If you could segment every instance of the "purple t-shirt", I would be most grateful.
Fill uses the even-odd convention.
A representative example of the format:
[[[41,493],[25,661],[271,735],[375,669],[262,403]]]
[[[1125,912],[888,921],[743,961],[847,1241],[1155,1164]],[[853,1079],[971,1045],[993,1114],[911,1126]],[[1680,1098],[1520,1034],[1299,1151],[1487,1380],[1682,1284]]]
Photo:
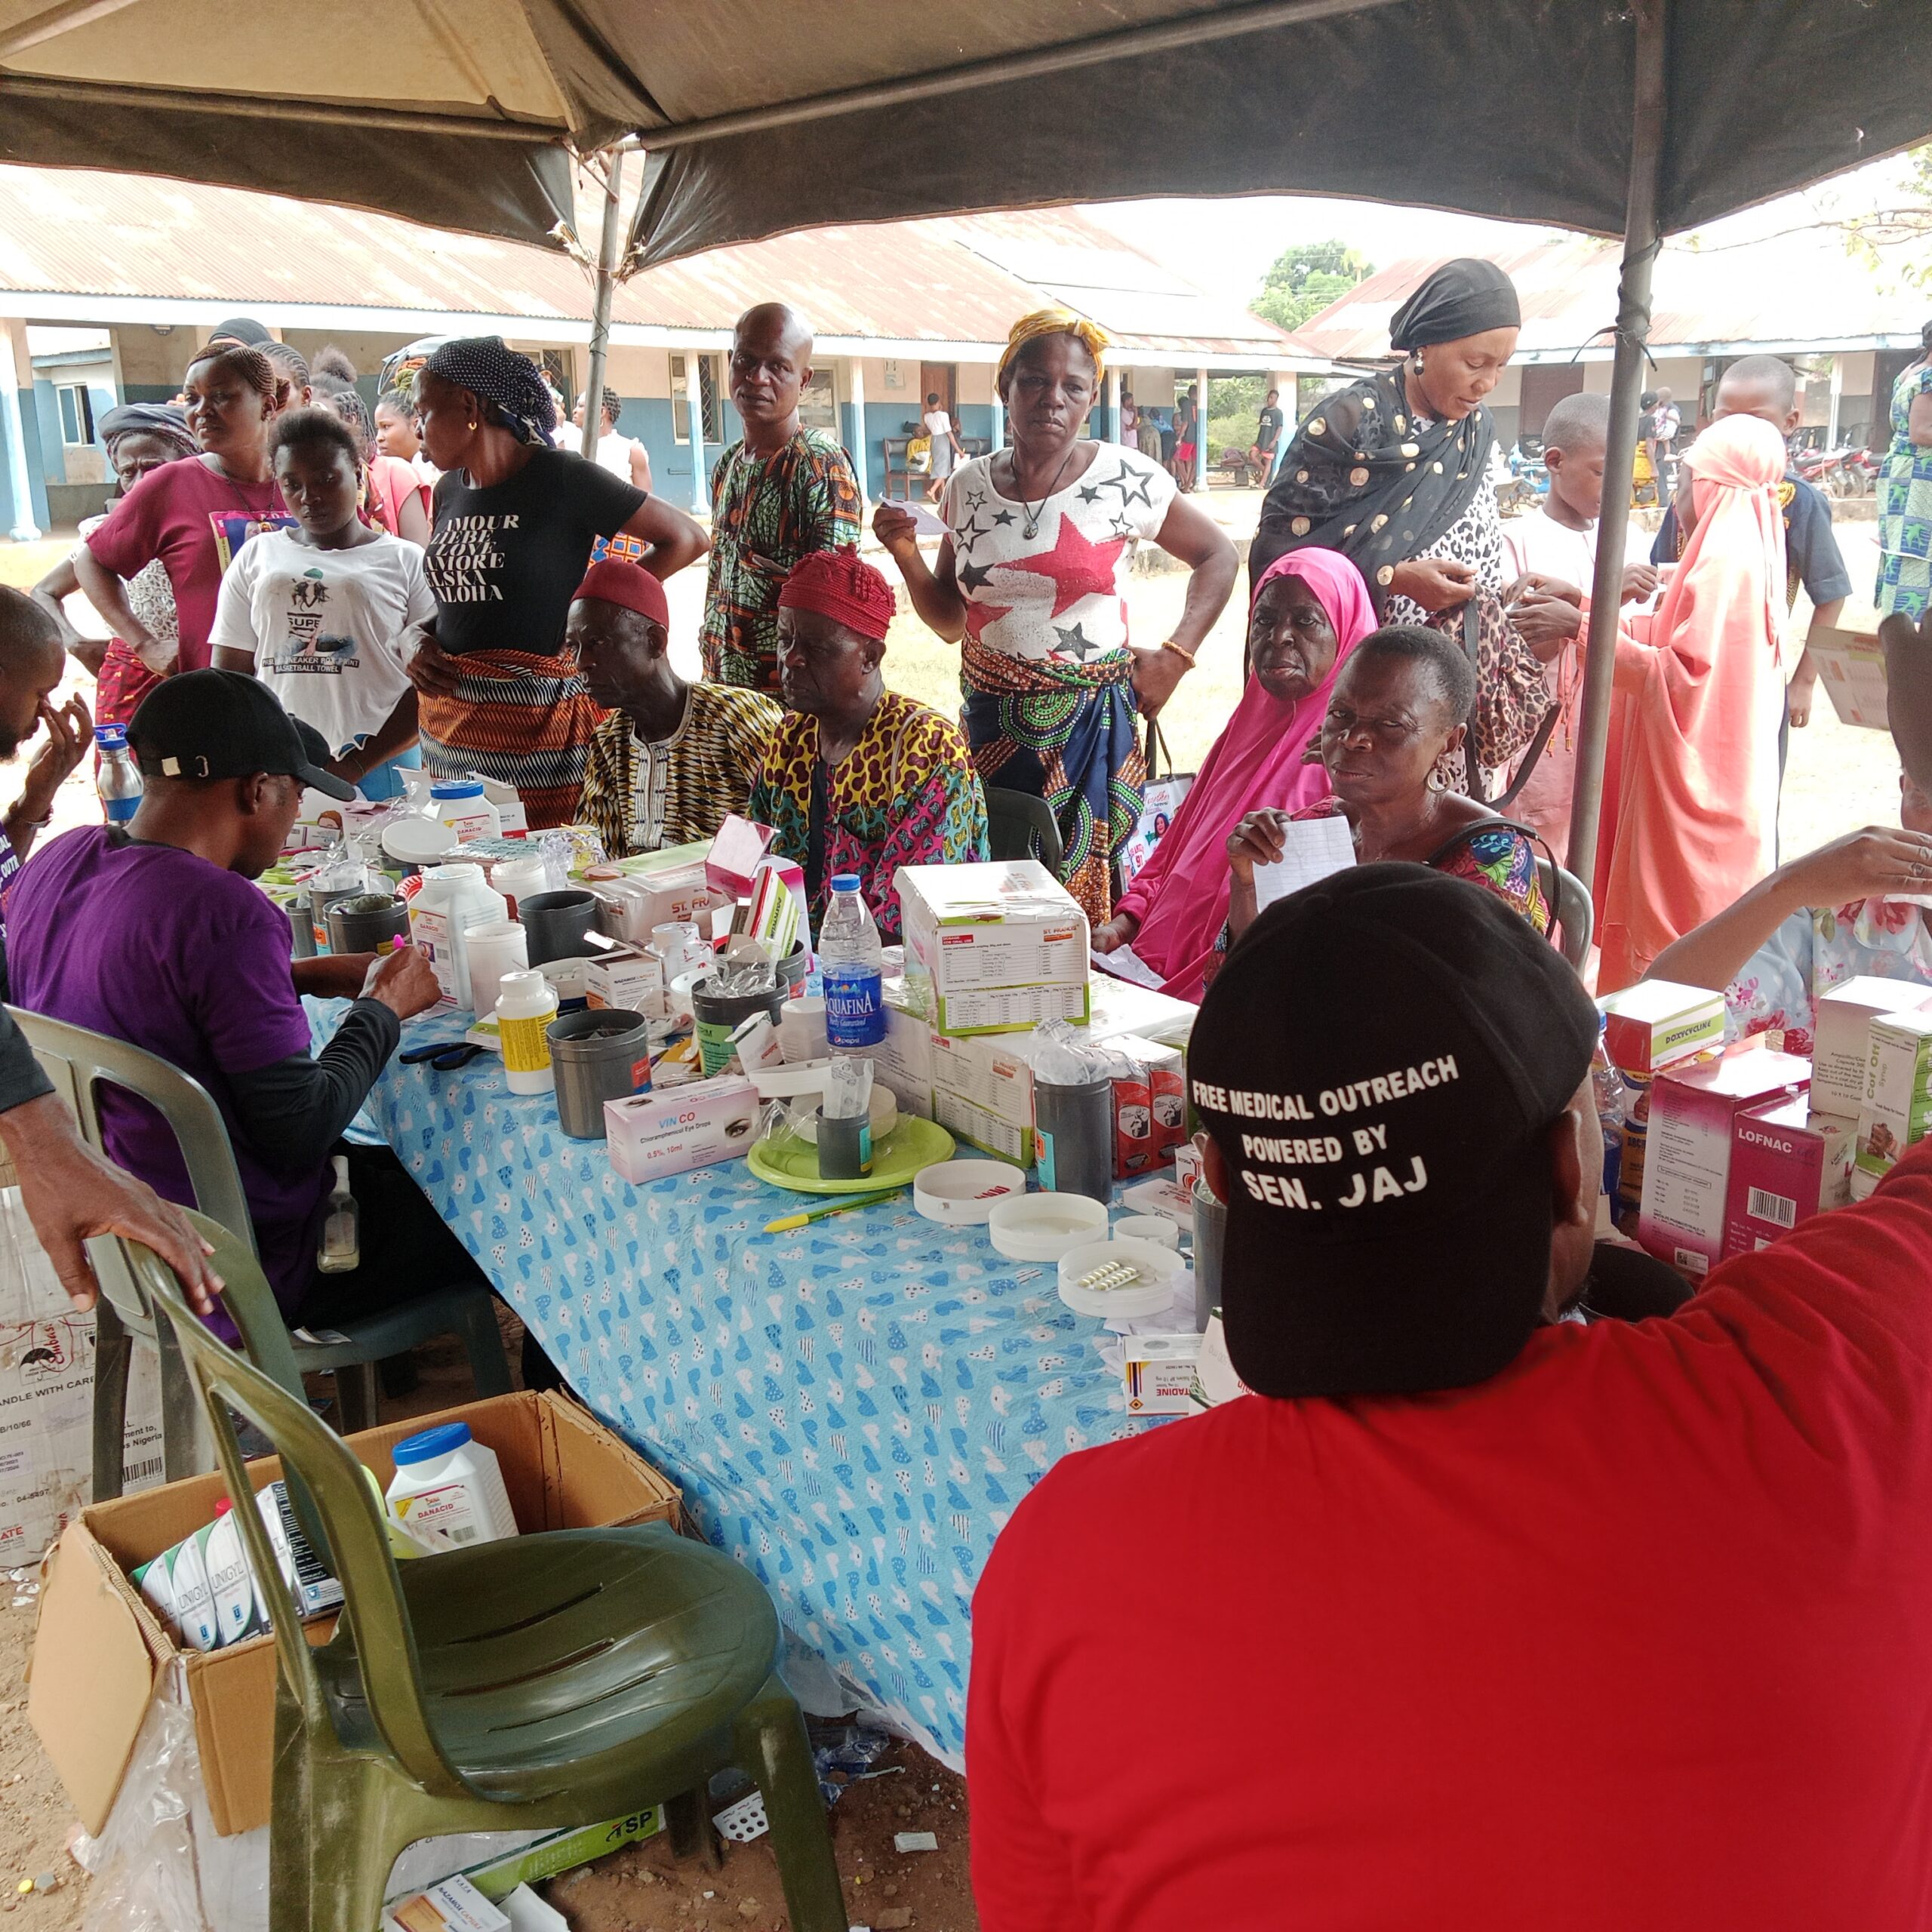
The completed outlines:
[[[103,826],[70,832],[38,850],[14,881],[7,903],[7,946],[14,1003],[32,1011],[124,1040],[158,1055],[205,1086],[226,1120],[264,1271],[285,1309],[293,1309],[313,1278],[316,1242],[331,1178],[327,1163],[292,1174],[266,1164],[245,1140],[228,1079],[310,1050],[310,1028],[291,978],[288,921],[252,881],[176,848],[120,841]],[[171,1131],[148,1104],[111,1087],[102,1088],[100,1103],[106,1145],[114,1160],[173,1201],[193,1204],[186,1171]]]

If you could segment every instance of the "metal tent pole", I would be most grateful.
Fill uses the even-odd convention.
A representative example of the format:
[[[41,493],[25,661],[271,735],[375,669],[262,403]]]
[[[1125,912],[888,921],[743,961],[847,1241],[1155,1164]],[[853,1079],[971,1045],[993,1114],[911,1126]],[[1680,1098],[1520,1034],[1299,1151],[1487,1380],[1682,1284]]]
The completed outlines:
[[[617,147],[606,154],[605,198],[599,252],[596,268],[583,424],[580,448],[583,457],[594,460],[601,434],[602,394],[605,389],[611,318],[623,238],[620,210],[621,183],[626,152]]]
[[[1595,874],[1606,747],[1614,692],[1615,654],[1638,411],[1648,332],[1653,267],[1659,244],[1658,187],[1666,115],[1666,61],[1669,0],[1635,0],[1636,29],[1632,140],[1610,411],[1604,465],[1604,497],[1598,528],[1581,717],[1578,735],[1567,868],[1589,884]]]

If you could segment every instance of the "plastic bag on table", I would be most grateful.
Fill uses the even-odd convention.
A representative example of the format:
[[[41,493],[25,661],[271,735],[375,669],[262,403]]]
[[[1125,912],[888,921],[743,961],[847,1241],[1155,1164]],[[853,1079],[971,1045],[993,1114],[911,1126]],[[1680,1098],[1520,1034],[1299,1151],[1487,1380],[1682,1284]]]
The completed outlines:
[[[1122,1077],[1131,1072],[1133,1063],[1122,1053],[1088,1041],[1067,1022],[1054,1020],[1041,1024],[1020,1049],[1038,1082],[1051,1086],[1085,1086],[1102,1079]]]

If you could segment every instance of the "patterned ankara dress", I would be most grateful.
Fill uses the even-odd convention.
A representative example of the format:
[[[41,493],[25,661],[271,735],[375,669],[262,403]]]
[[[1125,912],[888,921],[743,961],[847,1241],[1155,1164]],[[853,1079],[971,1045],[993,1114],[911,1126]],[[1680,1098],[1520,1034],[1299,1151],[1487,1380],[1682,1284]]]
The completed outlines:
[[[780,688],[776,658],[778,593],[792,568],[809,552],[857,546],[859,537],[859,492],[851,460],[835,436],[826,431],[808,428],[768,457],[751,451],[742,442],[726,451],[714,467],[711,480],[712,546],[700,643],[704,678],[712,682],[746,687],[776,696]]]
[[[776,829],[774,850],[804,866],[814,929],[827,908],[831,877],[848,872],[860,875],[863,897],[885,940],[895,943],[900,936],[900,910],[893,880],[900,866],[981,861],[987,857],[986,811],[981,787],[958,728],[930,708],[888,690],[851,753],[830,768],[819,758],[819,720],[805,713],[787,713],[778,728],[749,803],[749,816]]]

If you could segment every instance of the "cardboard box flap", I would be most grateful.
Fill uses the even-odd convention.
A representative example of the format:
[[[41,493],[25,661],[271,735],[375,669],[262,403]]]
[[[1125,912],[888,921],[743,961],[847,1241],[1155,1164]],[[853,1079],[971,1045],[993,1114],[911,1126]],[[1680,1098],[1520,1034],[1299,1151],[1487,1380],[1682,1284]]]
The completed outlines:
[[[97,1835],[103,1830],[148,1708],[160,1653],[152,1646],[111,1558],[78,1523],[66,1528],[48,1563],[29,1681],[28,1715],[88,1832]]]

